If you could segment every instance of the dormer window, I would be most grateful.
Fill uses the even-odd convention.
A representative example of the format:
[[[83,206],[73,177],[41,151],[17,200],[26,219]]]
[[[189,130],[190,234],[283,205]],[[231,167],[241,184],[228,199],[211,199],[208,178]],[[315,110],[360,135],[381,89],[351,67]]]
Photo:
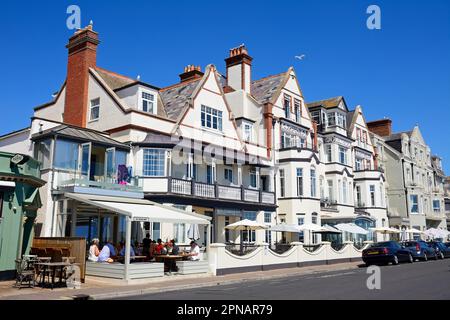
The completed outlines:
[[[142,111],[154,114],[155,112],[155,96],[152,94],[146,92],[142,92]]]
[[[247,122],[243,123],[243,137],[244,141],[249,142],[253,142],[253,125],[250,123],[245,123]]]

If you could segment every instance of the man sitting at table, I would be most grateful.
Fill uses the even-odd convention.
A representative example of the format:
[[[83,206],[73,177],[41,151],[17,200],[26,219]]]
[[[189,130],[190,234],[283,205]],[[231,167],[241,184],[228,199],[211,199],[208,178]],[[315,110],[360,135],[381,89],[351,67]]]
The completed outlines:
[[[116,249],[112,243],[111,239],[110,241],[109,239],[105,245],[106,247],[107,245],[110,250],[110,257],[114,258],[115,257],[117,256],[116,251]]]
[[[171,249],[171,254],[176,255],[178,255],[180,250],[178,246],[176,244],[174,239],[172,239],[171,241],[170,239],[169,245]]]
[[[191,247],[189,255],[189,260],[196,261],[200,260],[200,249],[196,242],[195,241],[191,241],[190,246],[191,244]]]
[[[121,249],[119,253],[120,256],[125,256],[125,251],[126,249],[125,242],[121,242]],[[135,256],[135,252],[133,246],[130,246],[130,257],[134,257]]]
[[[103,262],[112,263],[113,261],[113,259],[111,257],[111,253],[109,247],[106,245],[104,245],[98,257],[98,262]]]

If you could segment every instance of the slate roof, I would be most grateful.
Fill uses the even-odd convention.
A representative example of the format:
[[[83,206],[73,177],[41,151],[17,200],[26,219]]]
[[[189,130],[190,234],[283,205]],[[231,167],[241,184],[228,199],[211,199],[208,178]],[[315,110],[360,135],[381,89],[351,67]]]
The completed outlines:
[[[309,103],[307,103],[307,107],[309,108],[318,107],[323,107],[327,109],[330,108],[338,107],[343,98],[343,96],[337,96],[339,97],[335,97],[327,99],[316,101]]]
[[[72,126],[66,124],[62,124],[55,127],[46,130],[41,133],[37,133],[32,136],[32,139],[35,140],[44,137],[57,135],[61,137],[71,138],[77,140],[88,141],[109,146],[113,146],[125,149],[129,149],[129,146],[113,139],[109,137],[105,134],[100,132],[88,129]]]
[[[403,131],[405,132],[400,132],[392,134],[388,136],[384,136],[386,142],[387,141],[401,140],[402,134],[407,134],[410,138],[412,134],[412,131]]]
[[[252,82],[251,87],[251,92],[253,96],[260,104],[264,104],[270,102],[274,94],[275,94],[285,78],[287,72],[271,76]]]
[[[354,109],[353,111],[349,111],[346,116],[347,129],[350,130],[351,128],[355,111]],[[351,134],[349,131],[349,135]]]
[[[188,81],[171,86],[160,90],[160,95],[168,118],[173,120],[177,120],[180,115],[181,115],[194,91],[197,87],[201,79],[197,79],[194,81]]]
[[[110,71],[97,67],[95,67],[95,71],[99,74],[109,87],[113,90],[123,87],[132,83],[137,83],[138,81],[130,78]]]

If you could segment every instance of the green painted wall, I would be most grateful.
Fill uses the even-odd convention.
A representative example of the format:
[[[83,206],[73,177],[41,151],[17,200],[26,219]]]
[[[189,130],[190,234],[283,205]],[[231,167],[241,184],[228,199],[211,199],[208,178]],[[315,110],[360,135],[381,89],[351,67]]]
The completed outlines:
[[[30,157],[24,164],[15,165],[11,165],[11,159],[15,154],[0,152],[0,180],[6,180],[5,175],[10,180],[15,180],[15,187],[8,187],[0,186],[0,190],[3,194],[3,201],[1,201],[2,209],[2,216],[0,224],[0,273],[15,270],[15,259],[23,254],[28,252],[32,241],[33,233],[34,219],[36,216],[36,208],[25,205],[25,201],[30,198],[37,186],[30,185],[28,180],[22,181],[25,176],[39,178],[39,163]]]

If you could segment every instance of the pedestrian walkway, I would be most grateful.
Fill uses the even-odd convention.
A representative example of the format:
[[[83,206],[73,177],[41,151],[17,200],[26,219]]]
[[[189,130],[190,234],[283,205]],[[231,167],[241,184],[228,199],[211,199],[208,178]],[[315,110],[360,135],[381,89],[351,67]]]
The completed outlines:
[[[58,300],[73,299],[74,296],[81,295],[85,295],[90,297],[90,299],[107,299],[170,291],[228,284],[239,282],[269,279],[334,271],[356,269],[361,262],[351,262],[338,264],[274,270],[232,274],[222,276],[200,275],[187,276],[185,275],[178,275],[150,280],[126,282],[118,280],[94,277],[86,277],[86,283],[82,285],[82,289],[77,289],[57,288],[53,290],[38,288],[29,288],[17,289],[12,287],[15,282],[0,282],[0,300]]]

